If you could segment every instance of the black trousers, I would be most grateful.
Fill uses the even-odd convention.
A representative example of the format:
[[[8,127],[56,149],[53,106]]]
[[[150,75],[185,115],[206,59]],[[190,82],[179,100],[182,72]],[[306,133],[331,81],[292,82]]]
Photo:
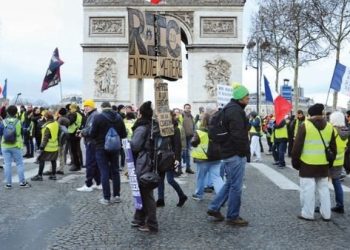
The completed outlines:
[[[81,157],[80,158],[81,154],[80,141],[80,137],[75,136],[75,134],[70,134],[69,141],[70,139],[70,147],[73,159],[72,160],[73,165],[79,168],[83,167],[82,166]]]
[[[145,189],[141,187],[140,186],[140,190],[143,207],[141,210],[136,210],[134,216],[134,221],[138,224],[142,225],[146,224],[152,230],[158,231],[158,224],[156,214],[156,203],[154,198],[153,191],[152,189]]]
[[[45,161],[39,161],[39,168],[38,175],[41,176],[42,176],[45,165]],[[51,160],[52,170],[52,175],[55,175],[56,174],[56,170],[57,166],[56,160],[52,161]]]

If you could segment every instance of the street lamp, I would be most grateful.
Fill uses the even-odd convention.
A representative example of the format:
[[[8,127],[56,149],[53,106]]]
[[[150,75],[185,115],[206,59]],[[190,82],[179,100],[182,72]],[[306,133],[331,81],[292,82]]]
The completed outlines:
[[[22,93],[18,93],[15,101],[14,105],[16,105],[18,98],[21,94]]]
[[[258,38],[254,39],[257,41],[251,40],[249,41],[246,47],[250,50],[256,47],[256,67],[257,71],[256,78],[256,86],[257,90],[256,97],[257,105],[256,103],[257,112],[259,115],[260,97],[260,86],[262,71],[262,50],[267,50],[270,45],[270,44],[267,40],[263,41],[262,40],[259,36]]]

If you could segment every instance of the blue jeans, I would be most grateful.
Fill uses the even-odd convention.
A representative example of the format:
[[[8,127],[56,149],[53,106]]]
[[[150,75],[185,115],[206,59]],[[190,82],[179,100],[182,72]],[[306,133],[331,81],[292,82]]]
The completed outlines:
[[[100,185],[101,181],[100,172],[97,165],[95,153],[96,151],[95,144],[91,143],[87,144],[85,144],[86,148],[86,180],[85,182],[87,187],[91,187],[93,184],[93,180],[95,180],[96,185]]]
[[[338,178],[334,178],[332,179],[332,183],[334,188],[336,204],[336,207],[344,208],[343,195],[343,190],[339,176]]]
[[[110,185],[109,180],[112,179],[113,187],[113,196],[120,196],[120,181],[119,164],[118,159],[119,153],[109,153],[104,150],[105,149],[99,148],[101,149],[96,149],[96,155],[95,153],[97,163],[100,171],[101,176],[101,180],[103,191],[103,195],[105,200],[110,200],[111,196]]]
[[[221,161],[214,161],[208,162],[202,161],[204,162],[196,162],[197,169],[196,173],[197,177],[195,194],[201,198],[202,200],[204,193],[205,184],[207,184],[207,176],[211,176],[209,178],[211,183],[213,184],[215,192],[217,195],[219,193],[224,184],[224,183],[220,175],[220,173]]]
[[[174,170],[171,170],[160,174],[161,180],[158,187],[158,199],[160,199],[164,200],[164,196],[165,182],[164,184],[165,174],[167,178],[167,181],[174,189],[178,195],[179,198],[181,198],[185,197],[185,195],[183,191],[177,182],[175,181],[174,176]]]
[[[11,165],[12,161],[15,161],[17,169],[17,173],[19,178],[20,183],[24,183],[25,182],[24,171],[24,166],[23,162],[22,149],[18,148],[2,148],[3,158],[4,156],[5,174],[5,178],[6,184],[12,185],[12,170]]]
[[[210,210],[219,211],[225,202],[228,201],[228,206],[226,219],[236,219],[239,215],[240,208],[241,202],[241,198],[243,183],[243,179],[245,171],[245,165],[247,160],[246,157],[234,156],[222,161],[224,170],[226,175],[226,182],[221,189],[219,193],[218,192],[211,203],[210,202],[209,208]]]
[[[284,142],[278,142],[274,143],[273,150],[273,156],[275,161],[278,162],[279,162],[279,166],[283,166],[283,168],[286,164],[285,163],[285,155],[287,147],[287,143],[286,141]]]
[[[190,169],[190,158],[191,142],[192,136],[186,136],[186,148],[183,149],[182,155],[183,161],[186,165],[186,169]]]

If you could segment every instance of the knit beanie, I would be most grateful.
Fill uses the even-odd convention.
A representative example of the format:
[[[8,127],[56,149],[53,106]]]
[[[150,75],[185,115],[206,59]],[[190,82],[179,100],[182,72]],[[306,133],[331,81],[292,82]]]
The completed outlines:
[[[104,102],[102,102],[101,107],[103,109],[111,109],[111,105],[110,102],[106,101]]]
[[[152,119],[153,113],[152,107],[150,106],[152,106],[152,102],[150,101],[146,101],[148,102],[145,102],[140,106],[139,111],[143,118],[148,119]]]
[[[244,98],[245,96],[249,95],[249,92],[247,88],[240,84],[235,84],[234,86],[233,84],[233,89],[232,98],[236,100],[240,100]]]
[[[308,113],[310,116],[323,115],[324,105],[319,103],[317,103],[313,105],[308,109]]]

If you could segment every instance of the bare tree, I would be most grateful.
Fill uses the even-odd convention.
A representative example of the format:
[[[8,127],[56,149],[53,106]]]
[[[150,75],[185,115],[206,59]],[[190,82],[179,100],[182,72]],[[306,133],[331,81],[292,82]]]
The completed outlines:
[[[319,30],[319,29],[310,19],[309,11],[312,9],[311,2],[307,0],[278,0],[286,5],[283,14],[285,17],[284,27],[287,32],[287,38],[288,46],[291,52],[289,56],[294,72],[294,96],[293,94],[294,103],[293,110],[295,114],[298,108],[299,96],[299,85],[298,81],[299,75],[299,67],[313,61],[319,60],[321,58],[328,56],[329,52],[329,47],[322,47],[324,36]]]
[[[342,47],[345,42],[349,41],[350,25],[350,0],[312,0],[312,11],[309,12],[309,17],[312,22],[316,24],[320,31],[326,38],[329,43],[331,49],[334,49],[336,52],[336,61],[339,62],[340,58],[340,54]],[[335,110],[337,105],[338,96],[338,92],[334,91],[333,98],[333,110]]]

